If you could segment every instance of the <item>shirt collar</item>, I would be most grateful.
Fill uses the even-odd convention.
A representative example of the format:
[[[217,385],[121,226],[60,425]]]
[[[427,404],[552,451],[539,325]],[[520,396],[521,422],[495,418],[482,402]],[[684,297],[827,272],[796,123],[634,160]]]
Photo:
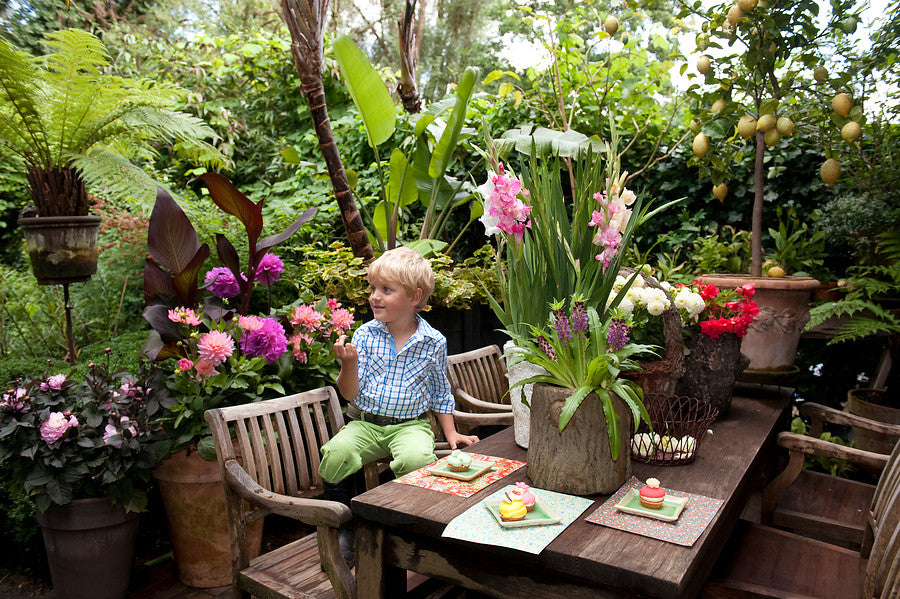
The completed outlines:
[[[440,333],[435,329],[417,313],[414,316],[417,323],[417,328],[411,337],[409,341],[419,341],[425,339],[437,339],[440,337]],[[386,324],[379,321],[373,321],[375,329],[386,335],[391,335]]]

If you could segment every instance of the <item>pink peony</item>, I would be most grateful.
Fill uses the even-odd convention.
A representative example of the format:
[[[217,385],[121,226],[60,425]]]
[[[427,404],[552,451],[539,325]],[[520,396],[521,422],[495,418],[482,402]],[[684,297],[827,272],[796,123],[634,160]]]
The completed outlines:
[[[78,421],[74,415],[68,415],[62,412],[52,412],[49,416],[47,420],[40,425],[40,434],[42,438],[46,443],[50,444],[62,438],[70,428],[78,426]]]
[[[227,334],[223,332],[214,330],[203,335],[200,339],[197,345],[199,356],[209,362],[212,367],[218,366],[231,356],[234,350],[234,340]]]
[[[257,266],[256,273],[256,278],[263,284],[269,286],[273,284],[279,279],[284,267],[283,261],[277,255],[266,253],[260,260]]]
[[[103,439],[106,444],[111,445],[116,448],[121,448],[124,441],[124,435],[114,424],[106,424]],[[119,425],[124,432],[126,430],[130,433],[128,438],[133,438],[137,436],[138,432],[134,423],[132,423],[128,417],[122,417]],[[117,435],[123,438],[115,441],[110,440]]]
[[[2,400],[0,400],[0,407],[9,409],[14,412],[23,412],[27,410],[29,398],[26,389],[21,387],[3,395]]]

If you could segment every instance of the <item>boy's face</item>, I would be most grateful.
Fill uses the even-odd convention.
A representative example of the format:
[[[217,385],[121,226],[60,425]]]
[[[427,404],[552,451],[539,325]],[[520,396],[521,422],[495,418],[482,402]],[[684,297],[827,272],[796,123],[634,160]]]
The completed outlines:
[[[421,290],[417,290],[414,295],[410,295],[406,288],[398,282],[369,277],[370,291],[369,301],[375,320],[388,324],[400,322],[412,319],[418,310],[417,306],[421,298]]]

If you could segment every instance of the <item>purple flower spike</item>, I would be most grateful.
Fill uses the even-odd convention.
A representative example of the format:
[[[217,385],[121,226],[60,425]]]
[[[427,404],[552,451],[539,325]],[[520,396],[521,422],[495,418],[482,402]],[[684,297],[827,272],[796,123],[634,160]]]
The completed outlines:
[[[571,326],[575,333],[581,337],[588,331],[589,325],[588,317],[584,302],[580,301],[575,302],[572,312],[571,321]]]
[[[558,338],[565,345],[568,340],[572,338],[572,327],[568,317],[567,317],[563,309],[553,310],[554,322]]]
[[[279,279],[284,267],[283,261],[277,256],[268,252],[260,260],[257,266],[256,273],[256,277],[259,282],[265,285],[270,286]]]
[[[622,349],[628,342],[631,329],[622,319],[611,319],[608,335],[608,343],[610,351],[616,352]]]
[[[553,360],[556,360],[557,358],[556,354],[549,342],[547,338],[542,335],[539,335],[536,340],[539,347],[547,356]]]

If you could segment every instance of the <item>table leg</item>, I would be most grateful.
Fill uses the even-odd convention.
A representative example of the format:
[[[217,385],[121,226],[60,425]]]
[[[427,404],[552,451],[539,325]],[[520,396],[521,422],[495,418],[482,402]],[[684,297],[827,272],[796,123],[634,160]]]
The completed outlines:
[[[357,519],[356,524],[356,540],[358,548],[358,563],[356,569],[358,599],[384,599],[402,597],[406,592],[406,571],[389,564],[386,559],[385,531],[383,527],[365,520]]]

